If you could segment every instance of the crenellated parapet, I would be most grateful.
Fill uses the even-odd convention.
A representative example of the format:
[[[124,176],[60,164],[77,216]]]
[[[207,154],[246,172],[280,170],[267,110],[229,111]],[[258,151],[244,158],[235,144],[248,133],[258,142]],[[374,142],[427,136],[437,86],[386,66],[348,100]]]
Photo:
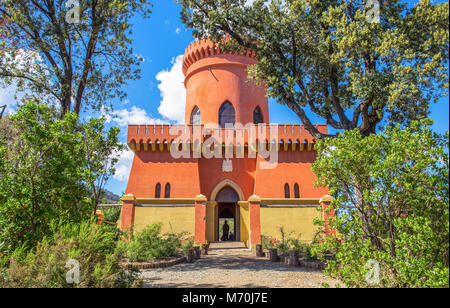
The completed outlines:
[[[169,151],[172,143],[189,144],[192,146],[206,142],[213,137],[217,144],[247,147],[259,142],[270,144],[276,144],[279,151],[312,151],[315,141],[311,134],[305,129],[303,125],[283,125],[273,124],[271,125],[262,124],[258,125],[248,125],[244,127],[226,128],[208,128],[203,125],[129,125],[127,143],[130,149],[134,151]],[[314,125],[321,133],[327,133],[327,125]]]
[[[183,72],[187,79],[193,71],[205,66],[209,66],[209,67],[221,65],[240,65],[244,66],[256,63],[256,53],[249,50],[242,54],[235,52],[226,52],[220,49],[219,44],[215,44],[211,41],[206,39],[196,40],[187,47],[183,59]]]

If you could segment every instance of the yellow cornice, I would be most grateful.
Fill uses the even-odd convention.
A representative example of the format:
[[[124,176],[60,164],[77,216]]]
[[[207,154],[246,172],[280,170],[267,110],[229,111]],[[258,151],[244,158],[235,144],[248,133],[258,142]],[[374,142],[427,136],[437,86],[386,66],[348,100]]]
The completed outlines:
[[[319,206],[320,200],[321,199],[317,198],[288,198],[290,199],[284,198],[262,198],[261,201],[262,204],[269,204],[267,205],[274,204],[304,204],[317,203]]]
[[[121,199],[121,201],[136,201],[136,199],[134,195],[130,194],[128,194],[124,195]]]
[[[139,204],[194,204],[195,202],[195,198],[136,198],[136,202]]]

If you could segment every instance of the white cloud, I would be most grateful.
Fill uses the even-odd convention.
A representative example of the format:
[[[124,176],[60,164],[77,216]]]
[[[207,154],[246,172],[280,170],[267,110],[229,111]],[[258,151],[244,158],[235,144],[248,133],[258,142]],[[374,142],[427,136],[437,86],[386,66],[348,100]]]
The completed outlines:
[[[175,30],[175,34],[180,34],[181,30],[178,26]]]
[[[141,108],[132,105],[131,109],[125,109],[116,110],[110,113],[102,112],[103,116],[107,119],[107,123],[113,122],[117,123],[118,126],[123,127],[134,124],[161,124],[165,123],[163,120],[155,118],[150,117],[147,113],[147,111]]]
[[[10,69],[24,70],[33,74],[43,69],[42,59],[38,53],[34,51],[27,51],[20,48],[14,55],[9,53],[3,53],[0,61],[0,65],[7,67]],[[26,88],[22,91],[18,91],[17,80],[13,80],[10,85],[0,81],[0,106],[7,106],[5,114],[10,114],[14,113],[19,102],[27,95],[32,94]]]
[[[182,61],[183,55],[180,55],[172,60],[173,67],[169,70],[163,70],[156,75],[156,79],[159,81],[158,88],[160,90],[162,99],[158,111],[161,115],[168,119],[180,123],[184,123],[186,92],[184,85],[184,76],[182,70]]]
[[[115,180],[123,182],[124,181],[128,181],[129,176],[133,159],[134,155],[134,154],[125,144],[125,146],[124,150],[120,152],[117,156],[119,160],[115,167],[116,171],[113,177]]]
[[[14,84],[4,87],[0,87],[0,106],[2,106],[6,105],[7,107],[5,113],[5,115],[14,113],[16,109],[18,102],[23,98],[24,94],[25,93],[18,93],[16,97],[17,88]]]

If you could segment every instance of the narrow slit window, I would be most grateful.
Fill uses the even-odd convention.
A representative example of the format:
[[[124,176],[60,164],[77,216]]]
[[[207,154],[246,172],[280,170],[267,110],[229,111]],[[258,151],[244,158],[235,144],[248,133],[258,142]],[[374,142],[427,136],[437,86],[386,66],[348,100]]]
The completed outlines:
[[[161,194],[161,184],[159,183],[157,183],[155,189],[155,198],[160,198]]]
[[[295,198],[300,198],[300,194],[299,187],[298,183],[295,183],[294,188],[294,192]]]
[[[165,186],[165,198],[170,198],[170,193],[171,187],[170,183],[167,183]]]
[[[290,198],[290,188],[288,183],[286,183],[284,187],[285,197],[286,198]]]

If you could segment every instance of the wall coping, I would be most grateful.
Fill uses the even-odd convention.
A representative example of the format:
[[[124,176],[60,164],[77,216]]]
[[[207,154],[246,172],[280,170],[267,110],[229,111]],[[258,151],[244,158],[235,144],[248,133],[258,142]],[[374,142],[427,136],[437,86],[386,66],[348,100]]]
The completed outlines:
[[[136,198],[136,203],[143,205],[148,204],[164,204],[168,205],[175,204],[192,204],[192,206],[195,202],[195,198]]]
[[[335,199],[329,195],[327,195],[323,196],[321,199],[320,197],[319,203],[326,202],[331,202]]]

